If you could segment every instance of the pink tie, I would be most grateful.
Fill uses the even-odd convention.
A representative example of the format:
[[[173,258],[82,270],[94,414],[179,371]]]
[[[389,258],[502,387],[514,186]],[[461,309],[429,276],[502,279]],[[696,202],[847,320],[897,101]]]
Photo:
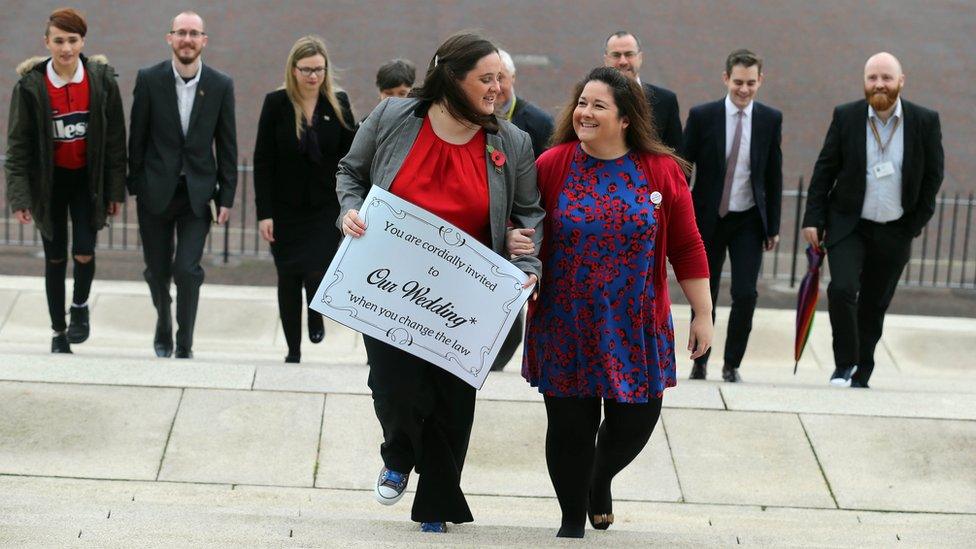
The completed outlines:
[[[724,217],[728,214],[731,190],[735,169],[738,159],[741,140],[743,111],[739,110],[737,113],[737,122],[734,134],[731,150],[727,159],[726,168],[723,185],[723,189],[719,209],[719,216]]]

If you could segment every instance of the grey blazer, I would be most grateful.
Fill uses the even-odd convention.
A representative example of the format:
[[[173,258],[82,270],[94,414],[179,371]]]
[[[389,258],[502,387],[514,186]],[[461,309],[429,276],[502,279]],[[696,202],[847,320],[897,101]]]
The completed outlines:
[[[342,217],[351,209],[360,209],[371,186],[376,185],[388,190],[412,147],[420,130],[430,104],[416,99],[390,98],[380,103],[362,124],[356,134],[348,154],[339,162],[336,184],[336,190],[340,206],[340,215],[336,225],[341,226]],[[491,247],[497,254],[507,257],[505,250],[506,231],[510,221],[516,227],[535,228],[534,242],[536,251],[541,246],[544,211],[541,207],[531,140],[527,134],[507,121],[499,120],[499,132],[486,131],[486,143],[503,152],[507,158],[500,174],[485,152],[488,176]],[[515,257],[511,262],[524,272],[537,275],[541,279],[541,263],[535,254]]]

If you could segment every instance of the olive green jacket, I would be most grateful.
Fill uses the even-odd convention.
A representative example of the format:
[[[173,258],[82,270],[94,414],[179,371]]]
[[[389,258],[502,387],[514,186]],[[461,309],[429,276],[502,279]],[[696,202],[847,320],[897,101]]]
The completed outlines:
[[[51,110],[45,79],[47,58],[35,57],[22,62],[16,69],[21,76],[12,93],[8,122],[7,157],[5,167],[7,186],[7,200],[12,211],[30,210],[37,228],[46,239],[53,238],[50,213],[54,166],[53,155],[53,131]],[[93,208],[92,225],[97,231],[106,225],[106,207],[109,202],[122,202],[125,198],[126,147],[124,113],[114,70],[103,56],[83,57],[81,59],[87,73],[90,94],[89,119],[86,135],[88,183]]]

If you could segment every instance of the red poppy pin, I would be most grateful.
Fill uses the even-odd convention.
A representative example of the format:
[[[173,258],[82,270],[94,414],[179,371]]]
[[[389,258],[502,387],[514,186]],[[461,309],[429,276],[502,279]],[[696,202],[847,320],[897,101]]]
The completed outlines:
[[[500,174],[504,165],[506,161],[506,157],[502,151],[498,149],[496,149],[491,145],[487,145],[486,149],[489,154],[491,160],[494,165],[495,169]]]

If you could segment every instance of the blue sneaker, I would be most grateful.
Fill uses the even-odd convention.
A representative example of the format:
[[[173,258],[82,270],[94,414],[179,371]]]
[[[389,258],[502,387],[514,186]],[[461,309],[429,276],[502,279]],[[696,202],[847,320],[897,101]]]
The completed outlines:
[[[409,473],[401,473],[391,470],[384,466],[381,471],[377,480],[374,492],[376,500],[383,505],[392,505],[401,499],[408,483]]]
[[[446,533],[447,530],[445,522],[422,522],[420,528],[421,532],[436,533]]]

